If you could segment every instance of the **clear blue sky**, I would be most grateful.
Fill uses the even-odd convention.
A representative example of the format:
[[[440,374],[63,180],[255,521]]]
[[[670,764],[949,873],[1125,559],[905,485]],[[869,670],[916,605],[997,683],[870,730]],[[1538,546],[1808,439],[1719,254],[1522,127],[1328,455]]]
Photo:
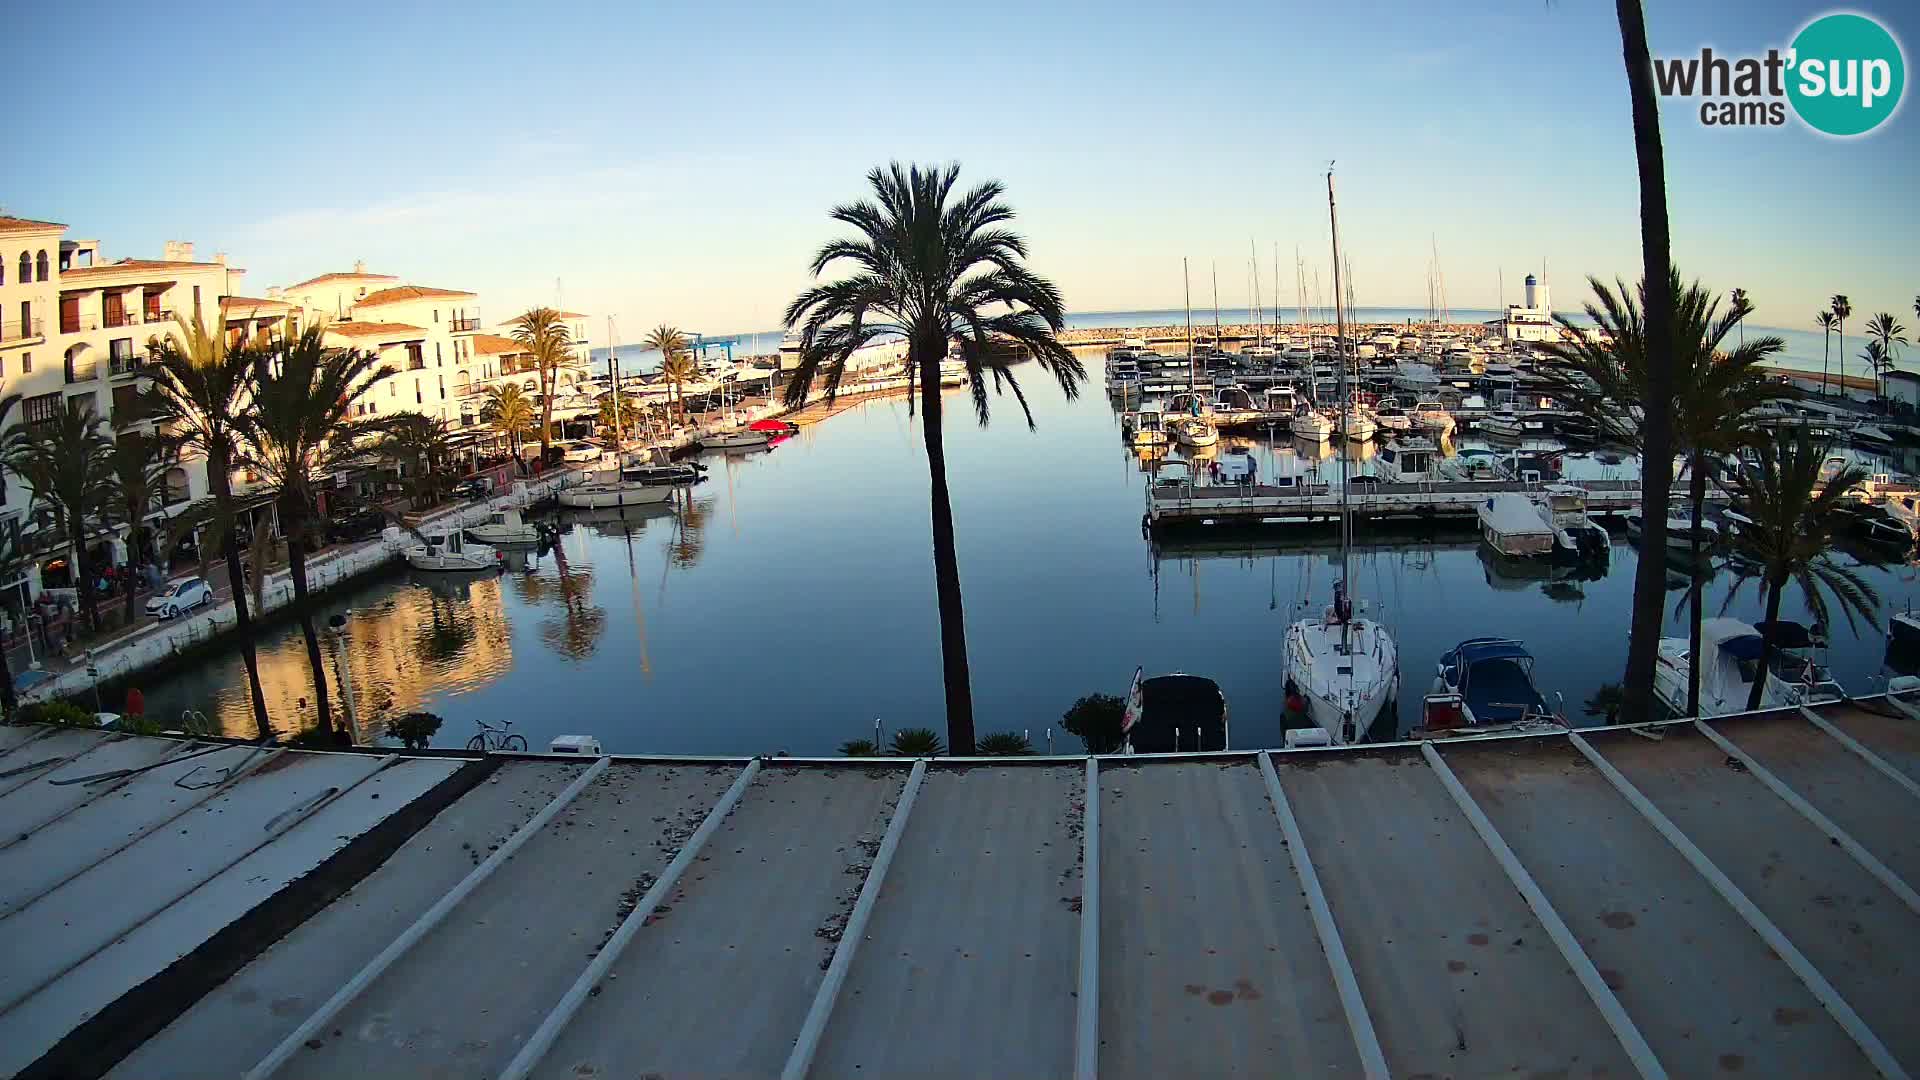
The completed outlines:
[[[1322,168],[1337,158],[1344,232],[1362,305],[1425,305],[1429,240],[1437,242],[1453,306],[1493,306],[1502,269],[1511,301],[1525,272],[1548,260],[1559,307],[1584,297],[1583,276],[1639,275],[1634,157],[1613,5],[1597,0],[1279,4],[884,4],[335,4],[287,19],[194,0],[169,5],[39,1],[10,19],[6,55],[44,61],[9,65],[7,140],[18,152],[0,190],[7,212],[64,221],[118,255],[154,255],[169,237],[232,253],[252,292],[366,259],[372,269],[488,294],[492,316],[563,293],[567,307],[618,316],[625,341],[663,319],[706,332],[771,327],[831,228],[823,210],[862,193],[864,170],[889,158],[962,161],[966,176],[1004,180],[1040,271],[1055,278],[1076,311],[1178,305],[1180,257],[1219,264],[1224,301],[1244,302],[1248,240],[1283,248],[1283,306],[1292,307],[1292,248],[1327,266]],[[1876,135],[1845,143],[1800,128],[1703,129],[1690,105],[1663,110],[1676,255],[1717,289],[1747,287],[1764,323],[1804,327],[1831,292],[1850,293],[1856,314],[1891,309],[1911,327],[1920,280],[1920,111],[1912,101]],[[1824,4],[1647,1],[1656,55],[1782,47]],[[1916,61],[1920,7],[1880,0],[1860,8],[1892,26]]]

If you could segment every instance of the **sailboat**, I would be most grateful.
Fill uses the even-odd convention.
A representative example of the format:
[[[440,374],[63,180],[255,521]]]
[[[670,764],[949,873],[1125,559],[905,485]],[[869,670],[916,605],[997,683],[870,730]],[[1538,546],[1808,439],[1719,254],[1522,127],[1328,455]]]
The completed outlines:
[[[1182,396],[1190,399],[1187,409],[1171,409],[1181,414],[1168,419],[1166,426],[1178,443],[1193,448],[1206,448],[1218,444],[1218,429],[1200,391],[1200,378],[1198,362],[1193,343],[1190,288],[1186,262],[1183,258],[1183,279],[1187,292],[1186,318],[1190,393]]]
[[[1364,604],[1357,604],[1351,594],[1349,567],[1353,537],[1347,455],[1340,454],[1340,510],[1341,538],[1339,572],[1330,603],[1319,617],[1295,621],[1286,631],[1282,653],[1282,673],[1289,698],[1297,694],[1307,703],[1306,727],[1287,730],[1284,735],[1288,746],[1343,745],[1361,741],[1382,713],[1398,698],[1398,650],[1392,635],[1376,620],[1364,617]],[[1348,388],[1348,363],[1344,306],[1336,299],[1338,392],[1344,430],[1352,430],[1345,415],[1353,408]],[[1328,172],[1328,187],[1336,298],[1340,295],[1341,263],[1332,171]]]

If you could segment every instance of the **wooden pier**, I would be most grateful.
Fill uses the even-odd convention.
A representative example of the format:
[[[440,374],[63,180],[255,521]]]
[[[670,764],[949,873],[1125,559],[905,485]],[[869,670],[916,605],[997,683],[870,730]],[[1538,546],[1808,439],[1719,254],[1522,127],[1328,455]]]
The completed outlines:
[[[1284,485],[1231,485],[1209,486],[1154,484],[1147,491],[1145,525],[1152,532],[1192,528],[1278,528],[1310,526],[1337,520],[1342,506],[1337,487],[1325,483]],[[1355,484],[1348,500],[1355,518],[1407,522],[1471,519],[1490,496],[1502,493],[1538,494],[1545,485],[1517,480]],[[1560,481],[1585,491],[1589,514],[1624,514],[1640,508],[1642,488],[1639,479]]]

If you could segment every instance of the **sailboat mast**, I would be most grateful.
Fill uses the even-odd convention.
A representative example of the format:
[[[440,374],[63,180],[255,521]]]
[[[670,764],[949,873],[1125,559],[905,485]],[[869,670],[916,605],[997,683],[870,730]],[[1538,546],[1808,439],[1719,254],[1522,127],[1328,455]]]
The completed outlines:
[[[1186,345],[1188,351],[1190,372],[1189,393],[1197,393],[1197,368],[1193,348],[1190,277],[1188,260],[1183,257],[1183,287],[1185,299]]]
[[[1332,240],[1336,330],[1335,348],[1340,358],[1337,380],[1337,391],[1343,416],[1338,435],[1343,441],[1351,429],[1351,406],[1347,384],[1348,374],[1347,355],[1345,347],[1345,306],[1341,301],[1342,276],[1333,173],[1330,167],[1327,177],[1331,236]],[[1347,599],[1350,548],[1352,539],[1349,497],[1349,465],[1345,446],[1339,449],[1340,467],[1341,544],[1339,581],[1342,601]],[[1343,616],[1340,620],[1343,653],[1347,650],[1350,630],[1348,621]]]
[[[1215,320],[1215,328],[1214,349],[1222,348],[1221,325],[1218,294],[1217,260],[1212,263],[1212,282],[1213,304]]]
[[[608,340],[610,376],[612,380],[612,394],[616,443],[616,460],[624,443],[624,434],[622,424],[620,390],[618,369],[617,346],[613,328],[613,317],[608,315]]]

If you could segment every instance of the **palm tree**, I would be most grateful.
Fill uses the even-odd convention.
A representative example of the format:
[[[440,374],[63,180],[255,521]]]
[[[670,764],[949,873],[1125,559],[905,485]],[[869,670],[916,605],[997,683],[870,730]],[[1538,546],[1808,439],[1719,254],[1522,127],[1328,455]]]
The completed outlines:
[[[1840,322],[1830,309],[1819,312],[1816,317],[1816,323],[1823,331],[1823,371],[1821,392],[1824,397],[1828,391],[1828,365],[1833,332]]]
[[[661,374],[669,382],[683,422],[685,415],[684,404],[681,398],[682,384],[693,377],[695,367],[690,357],[686,355],[686,342],[682,333],[669,324],[663,323],[650,331],[643,343],[646,348],[660,352],[662,357]]]
[[[1789,432],[1775,430],[1755,440],[1759,466],[1740,472],[1733,483],[1734,509],[1753,522],[1733,535],[1733,549],[1755,568],[1742,576],[1728,597],[1729,604],[1747,579],[1758,579],[1765,592],[1765,618],[1769,627],[1778,620],[1783,592],[1790,582],[1797,585],[1817,624],[1829,625],[1831,595],[1852,628],[1857,612],[1873,623],[1880,599],[1872,585],[1853,568],[1834,560],[1830,554],[1836,528],[1835,511],[1866,479],[1865,470],[1850,465],[1822,481],[1822,469],[1832,445],[1814,441],[1804,430]],[[1760,662],[1747,705],[1748,711],[1759,709],[1775,647],[1772,635],[1764,635]]]
[[[956,193],[960,166],[908,167],[895,163],[867,174],[875,199],[835,207],[829,217],[854,229],[856,238],[833,240],[821,248],[810,267],[817,279],[830,264],[852,263],[854,274],[806,290],[787,307],[784,323],[801,331],[801,360],[784,393],[789,406],[803,403],[815,377],[824,367],[829,401],[835,396],[853,351],[875,340],[906,340],[910,381],[917,381],[931,484],[931,522],[949,741],[955,754],[971,755],[975,748],[970,680],[952,510],[945,468],[940,364],[956,344],[971,378],[974,412],[981,426],[989,422],[988,380],[1010,388],[1032,428],[1032,414],[1014,376],[995,350],[1008,343],[1028,351],[1069,397],[1076,396],[1085,368],[1055,337],[1065,321],[1059,289],[1025,267],[1026,244],[1004,225],[1014,217],[996,180]]]
[[[1838,346],[1837,352],[1840,357],[1840,376],[1843,396],[1845,395],[1844,344],[1844,319],[1851,314],[1850,300],[1843,294],[1837,294],[1830,300],[1830,306],[1835,317]]]
[[[166,476],[178,459],[178,443],[168,436],[150,433],[137,427],[126,427],[118,432],[111,445],[108,464],[113,516],[127,526],[128,563],[138,565],[148,548],[158,555],[158,544],[146,542],[154,532],[146,523],[147,517],[164,504],[167,492]],[[126,591],[126,621],[130,626],[137,618],[134,588]]]
[[[253,362],[249,349],[229,349],[224,334],[205,330],[196,319],[182,320],[178,336],[149,340],[149,361],[143,372],[151,378],[149,406],[162,427],[187,448],[204,456],[215,515],[208,531],[224,553],[235,612],[235,626],[248,681],[257,730],[263,739],[272,735],[259,674],[257,656],[237,539],[237,512],[230,478],[237,448],[235,422],[248,403]]]
[[[372,353],[326,346],[321,326],[309,326],[294,338],[279,337],[254,352],[253,408],[239,420],[241,442],[272,484],[287,546],[294,601],[305,640],[315,691],[319,732],[332,733],[327,673],[308,600],[305,553],[315,527],[315,489],[318,478],[358,453],[354,437],[371,429],[350,419],[357,400],[377,381],[395,372]]]
[[[414,412],[403,412],[383,419],[379,425],[381,437],[374,449],[377,455],[405,469],[407,474],[404,480],[412,506],[417,509],[430,506],[454,485],[449,468],[454,451],[449,441],[449,431],[445,421]]]
[[[521,447],[525,436],[534,431],[536,418],[533,405],[518,384],[507,383],[489,386],[486,391],[486,400],[481,407],[479,418],[497,432],[505,435],[517,466],[521,459]]]
[[[1897,361],[1899,347],[1907,345],[1906,328],[1897,322],[1891,313],[1884,312],[1874,315],[1868,324],[1868,333],[1873,342],[1879,346],[1878,355],[1874,362],[1875,369],[1882,377],[1879,390],[1881,398],[1886,397],[1885,375],[1891,373]]]
[[[539,307],[530,310],[514,320],[512,336],[530,355],[538,376],[538,390],[541,396],[540,421],[541,463],[545,464],[548,445],[551,440],[551,420],[557,385],[558,369],[568,361],[575,345],[568,327],[559,312],[551,308]]]
[[[1729,299],[1730,311],[1735,321],[1740,327],[1740,342],[1744,345],[1744,318],[1754,310],[1746,291],[1742,288],[1735,288],[1730,291]]]
[[[1724,339],[1752,308],[1734,305],[1722,315],[1716,298],[1697,281],[1684,287],[1678,269],[1671,268],[1666,280],[1675,319],[1673,424],[1675,445],[1686,457],[1690,475],[1689,503],[1696,521],[1704,517],[1708,479],[1715,463],[1744,443],[1752,412],[1765,403],[1787,395],[1787,387],[1767,379],[1760,365],[1784,350],[1784,341],[1770,334],[1721,353]],[[1649,378],[1646,359],[1645,286],[1640,287],[1638,304],[1623,283],[1615,290],[1590,278],[1599,305],[1587,304],[1586,317],[1604,333],[1597,342],[1575,332],[1574,324],[1563,316],[1559,320],[1571,343],[1548,344],[1545,349],[1563,363],[1543,374],[1557,402],[1587,418],[1609,441],[1644,449],[1644,430],[1632,416],[1633,405],[1647,401]],[[1703,617],[1702,551],[1697,533],[1693,541],[1690,590],[1690,640],[1697,656]],[[1689,682],[1689,715],[1698,715],[1699,671],[1695,669]],[[1653,458],[1643,457],[1643,474],[1661,470]]]
[[[685,401],[685,384],[695,379],[698,374],[698,367],[691,353],[680,351],[664,357],[660,369],[663,378],[667,380],[672,388],[679,423],[684,424],[687,418],[687,409]]]
[[[1672,264],[1670,227],[1664,180],[1664,153],[1660,134],[1659,107],[1641,0],[1615,0],[1630,100],[1638,179],[1643,262],[1642,281],[1660,280]],[[1632,722],[1651,719],[1653,709],[1653,675],[1664,613],[1664,569],[1659,559],[1641,559],[1637,567],[1627,662],[1623,680],[1625,720]],[[1672,403],[1675,374],[1669,348],[1674,340],[1672,298],[1665,290],[1652,290],[1647,299],[1645,322],[1649,344],[1646,361],[1648,375],[1642,446],[1643,459],[1665,463],[1673,458]],[[1663,467],[1647,471],[1643,479],[1643,540],[1653,552],[1665,549],[1665,509],[1671,484],[1671,471]]]
[[[33,495],[36,518],[62,538],[71,550],[71,566],[76,582],[80,610],[88,629],[98,631],[100,622],[94,586],[95,572],[87,553],[87,541],[95,528],[107,524],[114,505],[110,459],[112,445],[101,429],[101,421],[89,403],[83,407],[58,409],[52,418],[42,423],[19,425],[9,430],[0,446],[0,456]]]
[[[1884,350],[1880,342],[1876,340],[1868,340],[1860,358],[1864,366],[1874,373],[1876,379],[1877,393],[1884,399],[1884,387],[1880,385],[1883,376],[1892,370],[1893,364],[1892,360]]]
[[[599,424],[608,431],[626,432],[630,437],[641,420],[641,411],[628,396],[622,395],[618,400],[617,413],[614,395],[610,393],[599,397]]]

